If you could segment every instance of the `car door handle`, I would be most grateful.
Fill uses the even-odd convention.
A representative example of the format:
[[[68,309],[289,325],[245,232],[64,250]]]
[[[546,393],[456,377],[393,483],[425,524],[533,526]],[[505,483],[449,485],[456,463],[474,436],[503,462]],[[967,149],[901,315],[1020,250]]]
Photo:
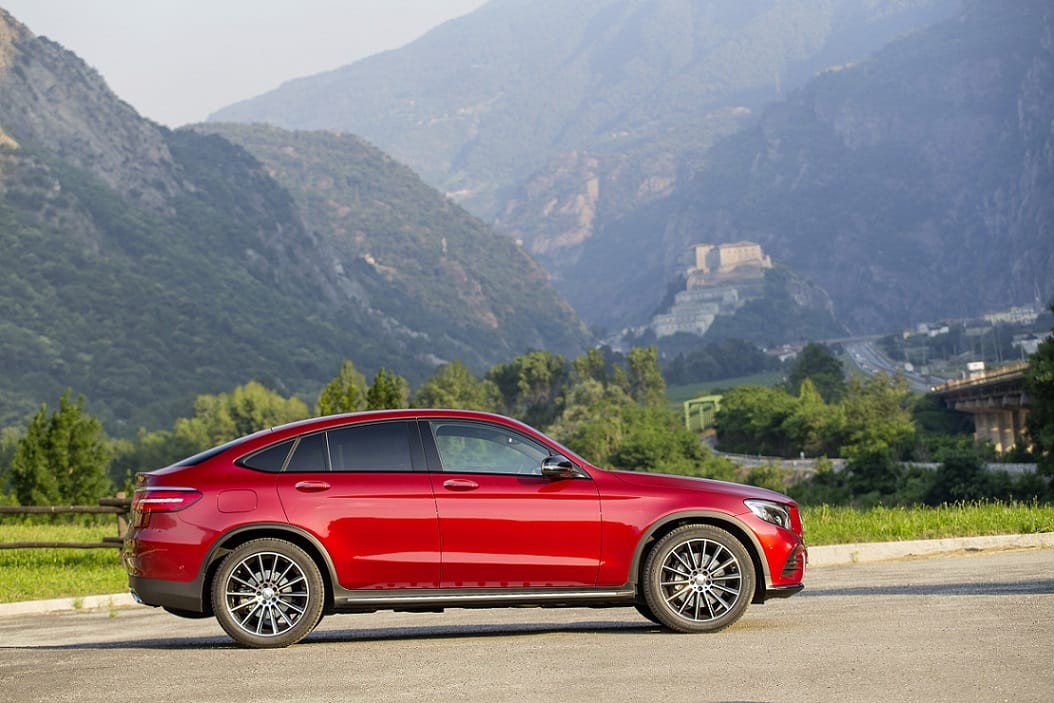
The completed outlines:
[[[443,487],[450,490],[463,491],[473,490],[479,487],[479,484],[474,481],[467,479],[451,479],[443,482]]]
[[[295,484],[295,489],[302,492],[319,492],[327,490],[331,488],[331,486],[328,482],[315,480],[306,480],[304,481],[300,481]]]

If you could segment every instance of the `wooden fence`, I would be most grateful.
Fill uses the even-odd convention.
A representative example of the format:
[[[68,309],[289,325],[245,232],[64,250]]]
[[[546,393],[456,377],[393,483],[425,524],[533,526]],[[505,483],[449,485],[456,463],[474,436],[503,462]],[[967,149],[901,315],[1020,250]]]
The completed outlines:
[[[98,505],[90,506],[0,506],[0,515],[9,514],[112,514],[116,515],[117,537],[104,537],[101,542],[95,543],[60,542],[12,542],[0,543],[0,549],[57,548],[89,549],[94,548],[121,548],[127,529],[131,500],[119,492],[116,497],[99,499]]]

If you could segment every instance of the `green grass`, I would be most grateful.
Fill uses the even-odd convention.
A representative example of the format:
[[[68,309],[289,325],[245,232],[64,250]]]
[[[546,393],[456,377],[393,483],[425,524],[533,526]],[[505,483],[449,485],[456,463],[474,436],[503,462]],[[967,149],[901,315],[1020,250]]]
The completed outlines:
[[[875,542],[1006,534],[1054,532],[1054,505],[978,503],[934,508],[878,508],[862,511],[851,508],[824,506],[803,508],[807,543],[811,546],[864,542]],[[127,579],[115,549],[34,549],[0,550],[0,603],[126,592]],[[45,541],[95,542],[114,534],[113,524],[88,527],[63,525],[20,525],[0,525],[0,542]]]
[[[1028,534],[1054,531],[1054,505],[1029,504],[975,503],[931,508],[878,508],[862,511],[847,507],[818,506],[802,508],[807,543],[811,546],[865,542],[879,542],[1011,534]]]
[[[755,385],[769,387],[781,383],[785,374],[781,371],[773,371],[749,376],[683,385],[671,385],[667,386],[665,397],[668,405],[676,406],[679,411],[682,402],[704,395],[710,394],[717,390],[726,390],[744,385]]]
[[[115,548],[77,549],[0,549],[0,602],[11,602],[127,592],[127,577],[119,562],[119,550]],[[106,525],[90,526],[66,525],[0,525],[0,543],[21,542],[74,542],[81,543],[100,542],[102,538],[116,536],[115,524],[108,521]]]

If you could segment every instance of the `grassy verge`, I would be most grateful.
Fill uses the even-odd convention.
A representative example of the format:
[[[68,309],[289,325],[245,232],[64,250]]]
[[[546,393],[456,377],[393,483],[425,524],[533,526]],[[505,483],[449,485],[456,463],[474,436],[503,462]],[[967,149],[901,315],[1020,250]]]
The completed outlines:
[[[930,508],[878,508],[862,511],[847,507],[818,506],[802,508],[807,541],[811,546],[864,542],[879,542],[1009,534],[1028,534],[1054,531],[1054,506],[1031,503],[1021,504],[978,503]]]
[[[783,381],[784,371],[774,371],[749,376],[683,385],[673,385],[667,386],[665,397],[668,405],[675,406],[679,410],[683,402],[702,395],[707,395],[717,390],[725,390],[744,385],[757,385],[770,387]]]
[[[863,511],[845,507],[820,506],[803,508],[807,542],[811,546],[860,542],[875,542],[1006,534],[1054,532],[1054,505],[1026,504],[1010,505],[981,503],[933,508],[879,508]],[[117,549],[20,549],[0,551],[0,603],[126,592],[127,578],[119,562]],[[43,541],[94,542],[113,534],[113,524],[95,526],[23,525],[0,525],[0,542]]]
[[[127,577],[119,562],[119,550],[115,548],[81,549],[0,549],[0,602],[9,602],[116,593],[127,591]],[[91,543],[100,542],[102,538],[115,536],[114,524],[110,521],[104,526],[47,525],[0,525],[0,543],[33,541]]]

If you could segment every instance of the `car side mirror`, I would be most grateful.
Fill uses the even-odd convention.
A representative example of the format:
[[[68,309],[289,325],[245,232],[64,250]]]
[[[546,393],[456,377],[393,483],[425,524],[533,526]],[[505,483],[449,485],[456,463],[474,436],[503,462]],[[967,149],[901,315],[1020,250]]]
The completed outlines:
[[[576,466],[567,457],[560,455],[551,455],[542,460],[541,467],[541,472],[543,476],[552,479],[565,479],[574,477],[576,474]]]

